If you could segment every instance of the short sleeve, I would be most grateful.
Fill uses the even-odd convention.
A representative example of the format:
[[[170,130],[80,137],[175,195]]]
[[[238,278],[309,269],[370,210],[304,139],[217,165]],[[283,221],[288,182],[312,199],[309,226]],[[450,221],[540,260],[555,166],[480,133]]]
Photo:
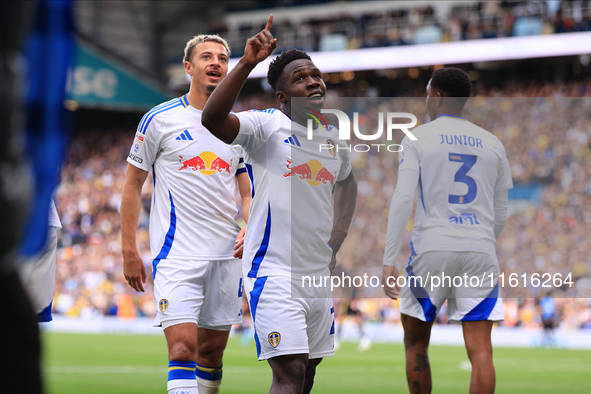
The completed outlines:
[[[405,169],[412,169],[418,172],[420,171],[420,158],[419,158],[417,141],[413,141],[408,138],[409,137],[405,137],[401,142],[402,149],[399,153],[399,164],[398,171]]]
[[[276,117],[273,113],[274,111],[267,110],[263,111],[252,110],[236,113],[235,115],[239,118],[240,126],[239,132],[232,144],[236,144],[241,145],[245,152],[254,152],[264,144],[271,134],[275,131]]]
[[[497,180],[495,186],[495,190],[498,191],[504,190],[508,190],[513,188],[513,184],[512,177],[509,164],[507,159],[505,149],[501,144],[501,149],[502,151],[500,157],[500,161],[498,165],[498,173]]]
[[[237,176],[243,173],[247,172],[247,171],[244,160],[244,153],[241,147],[239,147],[240,154],[239,159],[239,160],[236,172],[236,176]]]
[[[159,149],[159,144],[156,131],[156,121],[149,122],[149,123],[146,127],[142,127],[143,119],[135,135],[135,138],[132,144],[127,160],[128,162],[136,167],[148,172],[154,162],[157,153]]]
[[[339,172],[337,179],[337,181],[342,181],[346,179],[352,171],[352,167],[350,159],[350,153],[348,149],[339,149],[339,151],[338,152],[341,158],[341,164]],[[346,147],[346,142],[345,145]]]

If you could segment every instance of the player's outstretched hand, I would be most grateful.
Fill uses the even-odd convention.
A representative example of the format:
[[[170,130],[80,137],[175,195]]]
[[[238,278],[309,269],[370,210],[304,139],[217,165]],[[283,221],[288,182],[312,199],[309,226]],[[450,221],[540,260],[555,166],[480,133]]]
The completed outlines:
[[[144,287],[143,285],[146,281],[146,272],[145,267],[143,261],[137,252],[128,256],[124,256],[124,276],[129,285],[134,289],[139,292],[144,292]]]
[[[385,294],[390,298],[396,299],[400,296],[401,288],[398,286],[397,281],[399,274],[398,268],[394,266],[390,266],[384,265],[383,268],[383,286]]]
[[[233,256],[238,259],[242,259],[243,253],[243,249],[244,239],[246,230],[246,226],[240,230],[240,231],[235,241],[235,245],[233,249],[235,250]]]
[[[251,64],[256,64],[266,59],[273,51],[277,45],[277,40],[271,33],[271,29],[273,20],[273,16],[271,13],[265,28],[261,32],[247,40],[243,60]]]

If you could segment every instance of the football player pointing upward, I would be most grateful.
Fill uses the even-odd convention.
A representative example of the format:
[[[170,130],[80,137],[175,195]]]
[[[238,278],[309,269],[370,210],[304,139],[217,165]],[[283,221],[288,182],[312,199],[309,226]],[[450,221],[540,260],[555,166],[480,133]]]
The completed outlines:
[[[185,47],[184,65],[191,78],[190,93],[157,106],[147,113],[140,123],[128,160],[129,164],[123,194],[121,210],[124,273],[129,285],[138,291],[144,291],[146,274],[142,260],[137,251],[135,235],[139,212],[142,186],[150,169],[154,170],[154,187],[149,229],[155,294],[158,307],[155,325],[162,326],[168,343],[169,359],[168,391],[189,394],[219,393],[222,374],[222,358],[231,326],[241,322],[242,286],[239,257],[241,249],[234,255],[235,240],[241,247],[243,235],[235,219],[241,203],[244,219],[248,219],[250,196],[249,184],[240,147],[226,145],[211,135],[201,124],[201,112],[210,95],[227,73],[229,50],[227,43],[218,35],[201,35],[190,40]],[[242,199],[237,202],[238,188]]]
[[[252,206],[243,259],[243,273],[253,319],[259,360],[268,360],[273,372],[272,393],[308,393],[312,388],[316,367],[323,358],[334,355],[334,311],[330,289],[317,289],[292,295],[293,287],[304,275],[325,277],[331,273],[329,268],[346,235],[355,208],[356,184],[345,142],[338,140],[338,132],[332,128],[318,127],[313,134],[322,143],[332,142],[335,150],[319,152],[318,141],[306,139],[306,124],[293,108],[292,97],[307,98],[310,106],[319,108],[323,103],[326,88],[319,71],[306,53],[294,49],[284,52],[271,63],[267,78],[280,103],[281,110],[250,111],[234,114],[230,111],[241,88],[253,68],[270,54],[277,44],[271,33],[272,15],[264,31],[248,40],[244,55],[233,70],[212,95],[203,112],[203,124],[216,136],[227,143],[239,143],[245,151],[245,161],[252,184]],[[333,217],[333,190],[335,203]]]

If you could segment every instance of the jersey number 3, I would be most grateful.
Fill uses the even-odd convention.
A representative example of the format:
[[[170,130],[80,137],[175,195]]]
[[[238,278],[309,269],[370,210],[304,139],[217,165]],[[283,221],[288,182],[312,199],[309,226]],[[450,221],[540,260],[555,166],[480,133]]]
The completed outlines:
[[[477,160],[477,156],[475,155],[460,154],[454,153],[449,153],[449,160],[453,162],[459,162],[463,163],[456,173],[454,179],[455,182],[463,183],[468,186],[468,192],[462,196],[449,194],[448,199],[449,203],[454,204],[466,204],[470,203],[475,199],[477,192],[477,185],[473,178],[467,175],[468,171],[474,166]]]

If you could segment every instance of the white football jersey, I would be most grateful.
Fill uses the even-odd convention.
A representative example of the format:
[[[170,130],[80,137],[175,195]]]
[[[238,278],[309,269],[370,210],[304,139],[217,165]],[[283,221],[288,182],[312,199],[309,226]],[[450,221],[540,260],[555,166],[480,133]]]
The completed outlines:
[[[414,141],[406,137],[402,141],[403,150],[400,154],[399,170],[410,169],[419,172],[419,183],[417,189],[417,204],[414,229],[411,240],[411,253],[416,254],[431,251],[468,251],[495,254],[494,217],[494,190],[507,190],[513,187],[510,170],[503,144],[491,133],[460,117],[443,115],[433,121],[415,128],[412,132],[418,140]]]
[[[250,178],[252,195],[250,217],[246,235],[243,262],[243,274],[252,278],[268,276],[290,276],[297,278],[303,275],[328,275],[332,252],[328,244],[333,225],[332,193],[336,182],[343,180],[352,172],[346,142],[338,140],[338,132],[334,127],[316,129],[313,140],[307,140],[307,128],[293,122],[280,110],[268,109],[264,111],[247,111],[236,114],[240,121],[240,131],[233,143],[239,144],[244,148],[246,168]],[[326,149],[319,150],[319,142],[325,145]]]
[[[180,258],[206,260],[224,260],[233,258],[233,247],[240,228],[236,220],[239,205],[236,175],[245,171],[240,147],[227,145],[212,135],[201,123],[201,111],[189,106],[186,95],[156,106],[144,116],[140,123],[127,162],[145,171],[153,170],[154,184],[149,229],[150,234],[151,254],[153,259]]]

